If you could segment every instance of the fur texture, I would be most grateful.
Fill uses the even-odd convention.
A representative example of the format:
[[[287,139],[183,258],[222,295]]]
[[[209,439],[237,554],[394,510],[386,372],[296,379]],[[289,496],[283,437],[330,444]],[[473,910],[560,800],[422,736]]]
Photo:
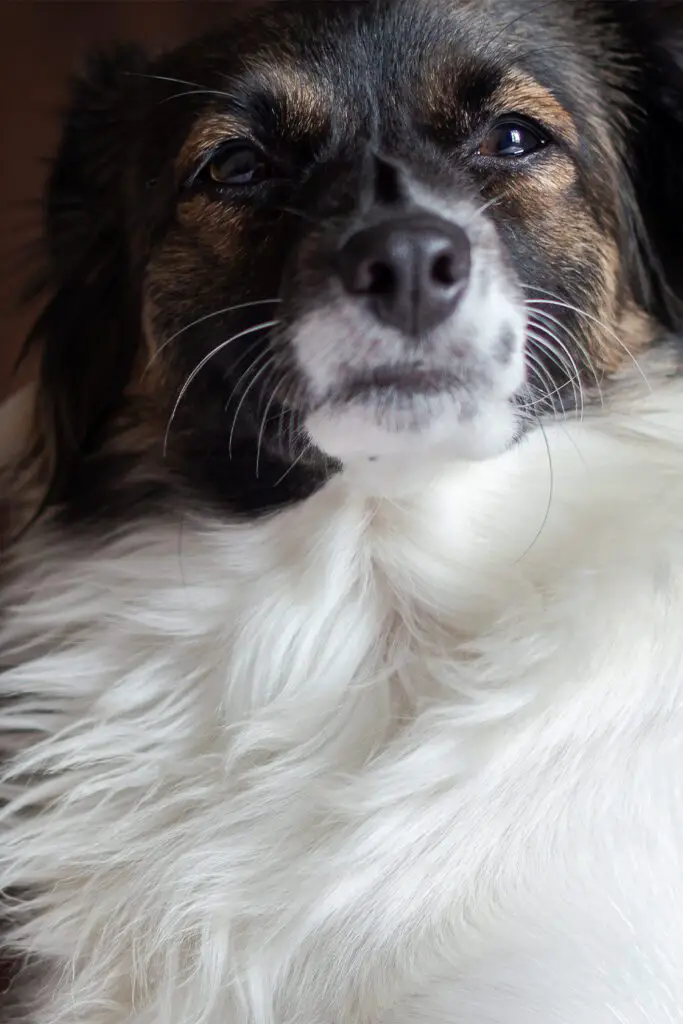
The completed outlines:
[[[683,1021],[683,640],[683,407],[674,229],[683,222],[669,178],[681,153],[674,6],[635,0],[556,0],[552,3],[382,0],[371,4],[272,4],[262,22],[247,13],[233,34],[202,40],[155,62],[128,50],[98,63],[78,89],[50,186],[47,229],[53,297],[35,333],[43,355],[30,448],[4,475],[13,528],[0,591],[0,884],[6,948],[18,967],[0,1010],[2,1024],[663,1024]],[[409,340],[341,291],[329,253],[361,224],[417,207],[441,224],[464,224],[473,259],[467,299],[436,332]],[[272,149],[296,142],[290,182],[213,188],[233,150],[215,149],[248,121]],[[511,164],[495,148],[520,103],[538,145]],[[263,392],[240,378],[239,359],[282,358],[286,380]],[[258,341],[254,305],[277,292],[283,326]],[[245,346],[225,353],[227,330]],[[349,106],[334,102],[343,80]]]
[[[113,536],[95,549],[87,539],[57,546],[43,534],[22,552],[5,596],[2,733],[25,748],[5,782],[14,796],[3,815],[3,886],[41,890],[20,906],[19,946],[58,964],[35,1024],[352,1020],[483,1022],[666,1022],[678,1020],[683,990],[681,967],[683,659],[679,628],[683,609],[683,389],[677,381],[585,423],[548,428],[500,458],[477,466],[430,466],[420,487],[379,500],[342,475],[306,504],[256,526],[170,519]]]

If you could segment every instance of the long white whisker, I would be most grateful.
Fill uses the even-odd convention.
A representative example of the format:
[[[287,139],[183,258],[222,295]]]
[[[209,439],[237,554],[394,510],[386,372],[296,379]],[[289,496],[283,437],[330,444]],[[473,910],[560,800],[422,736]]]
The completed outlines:
[[[575,375],[571,373],[571,368],[566,365],[561,356],[549,347],[549,341],[545,335],[538,333],[532,327],[528,329],[528,337],[538,346],[539,352],[532,347],[528,349],[527,354],[542,380],[549,384],[549,389],[546,393],[546,397],[550,398],[561,393],[567,387],[572,387],[574,406],[579,409],[580,403],[580,396],[577,390],[577,383]],[[567,376],[567,380],[559,385],[553,378],[545,362],[541,356],[541,351],[549,351],[556,363]],[[567,418],[567,411],[563,404],[561,410],[565,419]],[[554,402],[552,410],[557,411]]]
[[[488,201],[480,208],[474,211],[474,212],[468,223],[468,226],[480,218],[490,209],[495,206],[500,204],[501,200],[496,196]]]
[[[234,385],[224,405],[224,412],[227,413],[231,402],[238,390],[240,385],[246,376],[269,355],[268,349],[264,349],[255,356],[251,350],[247,350],[239,357],[235,361],[231,367],[231,371],[235,371],[247,360],[249,360],[246,368],[241,374],[237,381]]]
[[[575,389],[578,388],[580,407],[580,415],[582,420],[584,413],[584,397],[580,371],[578,366],[570,350],[550,329],[537,324],[537,329],[534,339],[557,363],[563,372],[567,371],[568,365],[562,356],[562,351],[566,355],[574,375]],[[561,352],[557,352],[553,345],[558,346]],[[572,373],[568,375],[572,380]]]
[[[246,349],[244,353],[239,357],[235,361],[231,366],[231,370],[235,371],[247,358],[251,358],[251,361],[234,385],[224,405],[224,410],[227,414],[231,401],[239,390],[240,385],[247,375],[251,372],[269,355],[269,351],[264,349],[255,357],[250,349]],[[281,337],[279,331],[273,331],[270,335],[269,341],[271,350],[277,345]]]
[[[270,397],[266,405],[261,423],[257,440],[256,463],[255,474],[257,479],[259,479],[260,460],[261,451],[264,438],[268,415],[282,381],[281,376],[276,383],[272,386]],[[264,386],[264,391],[268,386],[272,378],[278,371],[279,367],[275,365],[269,381]]]
[[[569,370],[569,377],[578,377],[580,372],[568,349],[548,326],[531,320],[529,326],[530,330],[534,332],[534,340],[538,342],[542,350],[546,352],[557,366],[565,373]],[[559,351],[555,349],[553,345],[558,345]]]
[[[549,489],[548,500],[543,520],[536,535],[527,549],[523,552],[518,561],[522,561],[529,553],[538,542],[549,520],[555,488],[555,478],[550,443],[542,422],[538,417],[537,423],[543,437],[548,457],[549,479]]]
[[[564,331],[573,345],[574,344],[581,354],[595,381],[596,388],[600,398],[601,404],[604,405],[604,398],[601,383],[601,379],[595,367],[595,365],[586,347],[581,340],[573,331],[557,317],[546,311],[538,308],[533,308],[530,312],[532,321],[542,318],[543,321],[554,324],[558,328]]]
[[[286,478],[295,468],[299,463],[308,453],[313,447],[313,443],[309,442],[287,468],[280,478],[275,482],[274,487],[280,486]]]
[[[287,442],[290,458],[294,457],[296,434],[300,433],[297,424],[298,408],[300,404],[300,400],[304,390],[303,384],[300,384],[296,391],[290,404],[289,418],[287,430],[288,438]]]
[[[571,377],[558,386],[553,379],[544,363],[537,354],[530,351],[526,354],[536,368],[536,371],[540,379],[545,381],[549,387],[549,390],[540,392],[538,399],[525,405],[524,408],[533,408],[543,404],[555,396],[559,396],[564,389],[574,385]],[[566,418],[566,409],[561,407],[561,411]],[[553,411],[557,413],[554,401],[552,404]],[[577,403],[576,391],[574,389],[574,401]]]
[[[167,97],[160,101],[160,105],[182,97],[201,95],[208,95],[220,98],[231,99],[231,97],[227,94],[215,89],[205,88],[194,89],[183,92],[177,93]]]
[[[228,446],[228,457],[232,460],[232,448],[234,433],[239,415],[241,409],[245,401],[247,396],[255,384],[274,362],[276,357],[272,356],[255,374],[253,378],[244,391],[237,406],[230,431]]]
[[[533,406],[542,405],[566,388],[570,386],[570,382],[566,381],[561,385],[556,385],[544,364],[537,356],[533,356],[529,353],[529,360],[537,378],[540,386],[532,382],[527,383],[527,390],[537,395],[538,399],[534,401]],[[553,411],[556,411],[555,407],[553,402]]]
[[[619,345],[633,363],[649,390],[652,390],[650,383],[642,368],[636,358],[627,346],[612,329],[602,322],[600,319],[589,313],[560,299],[556,300],[544,299],[525,299],[526,305],[539,305],[556,306],[565,309],[585,318],[599,327]]]
[[[200,83],[168,76],[138,72],[124,71],[123,74],[128,77],[136,77],[182,85],[198,89],[206,89]],[[226,98],[230,98],[229,94],[217,91],[216,95]]]
[[[280,412],[278,417],[277,440],[279,450],[283,450],[285,445],[285,440],[284,419],[288,403],[288,400],[281,402]]]
[[[274,304],[283,301],[278,298],[258,300],[238,304],[226,307],[204,315],[187,324],[178,330],[163,342],[163,344],[152,355],[143,373],[143,377],[148,371],[152,364],[165,348],[187,331],[198,325],[215,317],[244,309],[267,304]]]
[[[163,448],[163,457],[166,457],[169,435],[171,427],[183,398],[188,389],[201,371],[219,352],[238,339],[261,330],[278,325],[282,321],[269,321],[248,328],[231,337],[217,346],[203,358],[191,373],[182,387],[174,405],[165,433]]]
[[[240,386],[245,379],[251,373],[261,366],[266,359],[272,359],[272,355],[268,349],[263,349],[254,356],[252,352],[248,351],[243,354],[234,365],[234,369],[243,362],[245,357],[251,357],[249,363],[232,388],[230,393],[224,406],[224,411],[227,413],[233,398],[239,392]]]
[[[585,361],[593,376],[598,390],[601,394],[601,378],[597,371],[593,360],[588,350],[578,335],[568,327],[569,326],[556,316],[543,309],[534,306],[530,311],[530,315],[534,317],[540,317],[545,321],[553,324],[567,335],[572,344],[579,350]]]

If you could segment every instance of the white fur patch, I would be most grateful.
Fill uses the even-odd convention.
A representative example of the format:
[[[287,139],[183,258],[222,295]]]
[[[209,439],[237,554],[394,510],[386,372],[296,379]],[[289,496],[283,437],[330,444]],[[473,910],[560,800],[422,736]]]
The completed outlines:
[[[290,341],[313,399],[314,411],[305,418],[306,434],[328,455],[345,463],[362,458],[384,456],[425,457],[430,447],[447,443],[453,458],[478,459],[498,454],[512,442],[518,425],[512,400],[524,384],[527,317],[523,296],[505,260],[494,224],[469,203],[441,205],[426,193],[417,192],[422,207],[465,229],[472,243],[472,267],[465,291],[453,314],[418,344],[398,331],[380,324],[363,306],[340,293],[301,317]],[[437,372],[445,380],[450,373],[459,381],[435,395],[399,396],[371,392],[340,401],[334,396],[351,372],[369,374],[380,367],[412,366]]]
[[[28,915],[17,920],[17,939],[25,951],[56,963],[30,1024],[640,1024],[679,1021],[683,1004],[683,480],[683,388],[677,381],[592,421],[549,427],[498,458],[475,464],[444,462],[421,475],[405,467],[404,489],[383,498],[349,472],[304,504],[255,524],[166,521],[134,526],[102,541],[38,533],[19,550],[16,581],[3,592],[0,730],[18,753],[4,783],[10,802],[0,818],[0,884],[33,892]]]

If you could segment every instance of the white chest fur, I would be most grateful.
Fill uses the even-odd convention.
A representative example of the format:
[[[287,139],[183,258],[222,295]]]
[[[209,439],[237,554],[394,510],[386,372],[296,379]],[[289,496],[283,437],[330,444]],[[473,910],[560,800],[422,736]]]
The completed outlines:
[[[367,1021],[491,1024],[679,1021],[683,994],[681,899],[683,890],[683,398],[671,390],[620,416],[554,427],[501,458],[475,466],[443,466],[417,490],[374,499],[363,482],[339,477],[306,504],[258,524],[168,522],[133,528],[97,547],[39,536],[21,551],[17,583],[6,592],[0,651],[12,666],[0,676],[1,696],[24,695],[2,711],[0,729],[19,752],[6,786],[12,800],[0,819],[0,885],[32,888],[36,895],[18,936],[26,950],[67,965],[47,988],[31,1024],[307,1024]]]

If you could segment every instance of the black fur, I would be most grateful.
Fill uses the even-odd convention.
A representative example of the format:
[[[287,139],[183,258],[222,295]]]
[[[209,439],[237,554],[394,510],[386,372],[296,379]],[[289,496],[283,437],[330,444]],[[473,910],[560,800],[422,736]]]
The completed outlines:
[[[49,442],[55,454],[47,503],[59,502],[67,489],[72,467],[91,450],[106,419],[117,412],[140,342],[140,286],[133,274],[126,219],[126,177],[123,156],[129,157],[140,129],[135,98],[140,89],[133,76],[147,66],[147,58],[136,48],[122,47],[109,53],[93,55],[82,77],[74,83],[71,106],[65,121],[62,139],[47,186],[45,198],[45,230],[48,302],[27,344],[41,349],[41,394],[51,434]]]

